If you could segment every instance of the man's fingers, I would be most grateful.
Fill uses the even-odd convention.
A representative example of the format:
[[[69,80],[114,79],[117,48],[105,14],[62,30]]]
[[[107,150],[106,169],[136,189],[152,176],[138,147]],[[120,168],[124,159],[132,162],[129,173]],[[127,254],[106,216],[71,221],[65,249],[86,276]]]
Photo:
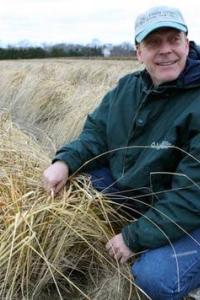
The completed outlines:
[[[58,183],[55,187],[55,194],[56,194],[65,186],[66,182],[67,181],[63,180],[62,181]]]
[[[109,250],[109,254],[112,258],[113,257],[118,260],[120,259],[122,254],[117,250],[119,249],[111,249]]]
[[[50,190],[50,194],[53,199],[55,196],[55,191],[52,187]]]
[[[109,240],[108,243],[107,241],[105,248],[106,246],[106,250],[109,250],[111,248],[111,244]]]
[[[53,190],[54,194],[55,192],[55,184],[51,183],[46,180],[43,180],[43,186],[46,191],[51,194]]]
[[[108,252],[110,256],[114,256],[116,254],[115,250],[111,247]]]
[[[120,260],[120,263],[123,264],[126,262],[127,262],[127,261],[129,258],[130,257],[122,256]]]
[[[119,248],[114,247],[113,245],[108,245],[107,249],[110,256],[111,256],[118,260],[121,258],[122,254]]]
[[[107,242],[106,246],[107,252],[108,250],[109,255],[113,257],[121,263],[123,264],[124,263],[133,255],[133,252],[128,248],[124,242],[123,238],[121,233],[117,235],[116,235],[110,240]]]
[[[57,193],[64,184],[63,185],[62,181],[60,182],[54,179],[50,179],[45,177],[44,175],[43,178],[43,186],[48,193],[52,195],[53,192],[55,196],[56,193],[57,195]]]
[[[120,262],[120,263],[124,263],[128,260],[127,259],[120,250],[121,249],[115,248],[115,249],[111,247],[109,251],[109,255],[112,257],[116,260]]]
[[[48,178],[43,175],[42,179],[42,183],[45,190],[50,193],[51,191],[51,189],[53,189],[55,185],[55,184],[52,180],[52,183]]]
[[[120,261],[121,258],[122,260],[123,254],[119,251],[114,254],[114,258],[118,261]]]

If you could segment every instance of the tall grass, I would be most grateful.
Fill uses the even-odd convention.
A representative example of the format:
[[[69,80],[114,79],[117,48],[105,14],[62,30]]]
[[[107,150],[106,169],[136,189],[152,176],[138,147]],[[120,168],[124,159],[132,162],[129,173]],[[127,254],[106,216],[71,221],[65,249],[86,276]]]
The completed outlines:
[[[42,299],[40,295],[54,294],[55,299],[117,299],[133,299],[134,295],[132,278],[131,280],[128,266],[120,266],[116,261],[111,259],[105,249],[105,244],[119,229],[123,224],[127,222],[126,218],[119,215],[106,198],[92,188],[88,177],[81,175],[71,180],[67,188],[56,198],[47,195],[41,187],[40,178],[42,171],[49,163],[48,156],[36,142],[26,135],[12,123],[7,114],[2,114],[0,120],[0,238],[0,299]]]
[[[44,145],[46,144],[53,152],[57,146],[75,137],[79,134],[87,114],[96,107],[106,92],[114,87],[119,78],[139,67],[135,61],[127,61],[63,60],[34,60],[30,61],[0,61],[1,72],[0,85],[0,108],[7,108],[16,122],[33,135]]]

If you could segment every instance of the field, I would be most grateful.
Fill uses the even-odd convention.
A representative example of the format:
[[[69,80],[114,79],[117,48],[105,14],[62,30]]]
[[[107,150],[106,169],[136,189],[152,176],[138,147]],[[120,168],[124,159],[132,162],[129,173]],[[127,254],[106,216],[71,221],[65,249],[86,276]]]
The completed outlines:
[[[14,120],[25,130],[39,139],[43,144],[47,144],[56,147],[64,142],[72,139],[78,135],[88,112],[94,109],[98,104],[106,93],[115,86],[120,77],[131,72],[139,67],[136,61],[123,61],[89,60],[83,60],[54,59],[48,60],[0,61],[1,70],[0,87],[0,109],[7,109],[11,114]]]
[[[0,132],[1,136],[0,149],[0,209],[0,237],[1,241],[0,254],[1,275],[0,273],[0,299],[56,299],[127,300],[139,299],[133,285],[129,270],[129,265],[121,266],[115,261],[110,259],[104,248],[105,243],[127,220],[118,215],[108,201],[103,199],[101,195],[92,189],[87,177],[80,175],[76,178],[72,179],[67,189],[56,198],[46,195],[41,186],[41,177],[42,171],[49,163],[55,151],[60,145],[77,137],[80,132],[87,114],[97,106],[106,92],[115,86],[120,77],[139,68],[138,64],[133,61],[79,60],[52,59],[50,60],[35,60],[1,61],[0,94]]]

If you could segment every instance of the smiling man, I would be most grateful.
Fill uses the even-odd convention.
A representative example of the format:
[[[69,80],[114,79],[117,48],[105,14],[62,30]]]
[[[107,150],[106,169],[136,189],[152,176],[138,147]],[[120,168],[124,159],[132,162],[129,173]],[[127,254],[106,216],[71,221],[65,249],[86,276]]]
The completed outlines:
[[[105,96],[98,108],[88,116],[82,132],[79,138],[58,150],[51,166],[44,171],[43,181],[47,191],[59,192],[65,185],[70,175],[88,161],[83,170],[89,173],[94,187],[113,199],[133,220],[137,215],[137,219],[123,227],[120,233],[107,242],[106,247],[110,255],[123,263],[139,252],[145,252],[133,263],[132,272],[136,283],[152,300],[181,299],[192,290],[200,286],[200,103],[200,51],[194,42],[189,42],[187,37],[188,29],[179,9],[161,6],[152,8],[138,17],[135,26],[135,37],[137,58],[144,66],[144,70],[129,74],[120,80],[117,86]]]

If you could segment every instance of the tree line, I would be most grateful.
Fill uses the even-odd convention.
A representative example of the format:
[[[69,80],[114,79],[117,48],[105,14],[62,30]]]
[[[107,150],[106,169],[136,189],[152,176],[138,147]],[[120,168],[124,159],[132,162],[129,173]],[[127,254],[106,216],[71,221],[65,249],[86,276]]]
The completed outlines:
[[[61,44],[57,44],[50,46],[36,46],[38,47],[31,46],[14,46],[0,47],[0,60],[9,59],[22,59],[43,58],[47,58],[68,57],[127,57],[133,57],[135,54],[135,52],[132,45],[128,43],[124,43],[117,45],[108,44],[102,45],[89,45],[69,44]]]

